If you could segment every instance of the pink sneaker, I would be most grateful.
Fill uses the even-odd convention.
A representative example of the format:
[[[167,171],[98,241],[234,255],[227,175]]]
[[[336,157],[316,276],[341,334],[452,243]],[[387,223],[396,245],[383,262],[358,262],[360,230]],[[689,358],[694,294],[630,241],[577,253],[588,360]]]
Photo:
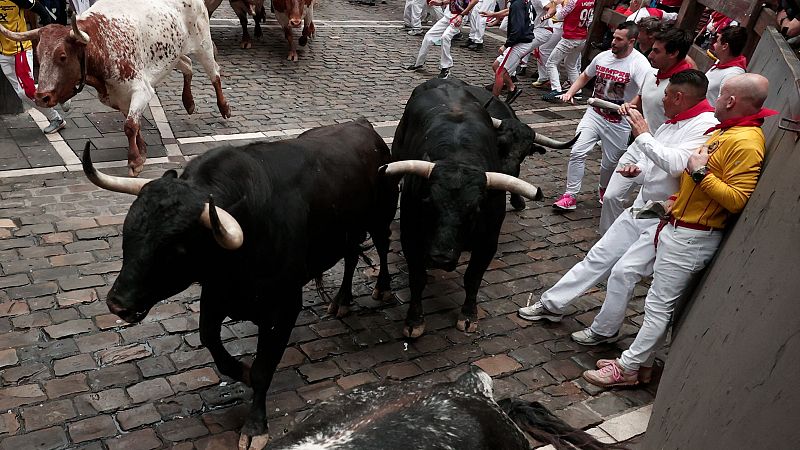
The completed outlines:
[[[652,381],[653,367],[641,366],[638,371],[638,380],[640,384],[648,384]],[[596,368],[601,369],[609,365],[615,363],[616,359],[601,359],[596,362]]]
[[[599,197],[599,201],[600,205],[603,205],[604,197],[605,191],[606,193],[606,188],[600,187],[599,185],[598,189]]]
[[[630,386],[638,384],[638,371],[634,370],[628,371],[621,368],[616,361],[612,360],[612,363],[608,364],[597,370],[588,370],[583,373],[583,378],[591,384],[601,387],[626,386]],[[600,365],[600,360],[597,364]]]
[[[572,210],[576,209],[576,198],[572,195],[568,193],[564,193],[553,205],[553,207],[564,210]]]

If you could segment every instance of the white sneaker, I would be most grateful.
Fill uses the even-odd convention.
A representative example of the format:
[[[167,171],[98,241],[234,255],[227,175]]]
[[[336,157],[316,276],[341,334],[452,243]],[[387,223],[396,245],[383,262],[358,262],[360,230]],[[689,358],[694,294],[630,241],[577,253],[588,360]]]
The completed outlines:
[[[519,317],[530,321],[547,320],[551,322],[560,322],[564,315],[551,312],[543,305],[541,301],[536,301],[533,305],[525,307],[519,308],[518,313]]]
[[[46,134],[51,134],[56,132],[66,127],[66,122],[63,118],[59,118],[50,121],[49,125],[42,130]]]
[[[592,346],[605,343],[611,343],[616,342],[619,338],[619,333],[609,337],[600,335],[592,331],[590,327],[576,332],[571,334],[571,337],[576,343],[587,346]]]

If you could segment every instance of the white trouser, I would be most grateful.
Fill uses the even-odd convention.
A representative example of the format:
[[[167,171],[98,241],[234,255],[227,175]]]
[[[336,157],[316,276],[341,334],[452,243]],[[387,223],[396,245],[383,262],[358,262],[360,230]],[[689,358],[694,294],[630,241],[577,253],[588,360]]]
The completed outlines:
[[[475,7],[470,11],[469,18],[470,29],[469,38],[472,42],[479,43],[483,43],[483,40],[486,28],[486,18],[480,15],[480,12],[484,12],[493,11],[496,4],[496,0],[479,0]]]
[[[426,59],[429,48],[433,45],[433,41],[439,38],[442,40],[441,49],[441,53],[440,68],[448,68],[452,67],[453,63],[452,57],[450,52],[452,38],[461,30],[449,24],[453,14],[447,9],[443,17],[432,26],[425,35],[418,54],[415,65],[423,65]]]
[[[541,295],[541,301],[548,310],[561,314],[569,304],[603,279],[608,278],[606,298],[600,311],[591,327],[594,332],[603,336],[613,336],[618,332],[624,319],[626,308],[636,284],[643,277],[651,274],[655,257],[654,236],[659,219],[634,219],[630,210],[626,210],[614,223],[607,233],[592,247],[583,260],[574,266],[551,288]]]
[[[537,65],[538,77],[537,81],[542,81],[549,80],[549,75],[546,69],[546,64],[550,55],[555,47],[561,39],[563,34],[563,28],[559,27],[554,29],[549,41],[539,47],[539,59],[537,59]]]
[[[600,186],[605,188],[616,168],[618,161],[625,152],[630,130],[629,124],[624,120],[618,123],[613,123],[606,120],[590,107],[584,115],[576,130],[581,135],[573,145],[568,165],[566,193],[576,196],[580,191],[585,168],[585,160],[597,141],[601,142],[602,152],[600,178]]]
[[[623,211],[632,204],[632,193],[642,184],[643,174],[640,173],[638,177],[629,178],[621,175],[615,171],[612,174],[604,194],[600,220],[599,230],[600,234],[606,233],[609,228]]]
[[[521,60],[532,52],[536,48],[547,41],[552,33],[552,31],[545,28],[536,28],[534,31],[534,39],[529,43],[518,43],[505,50],[504,53],[496,58],[497,62],[506,69],[509,74],[514,74]]]
[[[563,59],[566,72],[570,83],[574,83],[577,79],[580,73],[580,57],[586,42],[586,39],[561,39],[556,45],[549,56],[546,63],[546,69],[548,73],[552,89],[561,90],[560,77],[558,66]]]
[[[654,268],[654,278],[645,300],[645,311],[643,323],[629,349],[623,352],[619,360],[620,365],[627,370],[638,370],[643,363],[648,360],[664,338],[677,300],[685,291],[692,281],[693,276],[706,267],[715,253],[722,238],[722,231],[700,231],[666,224],[660,233]]]
[[[432,11],[437,20],[438,20],[443,16],[442,7],[429,6],[425,0],[406,0],[404,11],[404,24],[411,27],[413,29],[420,29],[422,25],[422,21],[424,14],[428,11]]]
[[[21,99],[26,110],[32,107],[37,109],[51,121],[57,120],[61,118],[59,114],[55,109],[38,107],[25,93],[23,88],[19,82],[16,74],[15,63],[15,55],[6,55],[0,54],[0,65],[3,73],[18,96]],[[29,76],[33,77],[33,53],[31,49],[26,51],[27,60],[30,72]]]

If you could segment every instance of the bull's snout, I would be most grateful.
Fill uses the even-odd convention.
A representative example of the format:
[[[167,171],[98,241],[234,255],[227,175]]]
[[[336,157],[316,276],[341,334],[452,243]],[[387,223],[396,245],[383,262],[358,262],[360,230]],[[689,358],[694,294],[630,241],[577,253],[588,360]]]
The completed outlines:
[[[301,26],[302,20],[303,19],[296,19],[292,18],[289,22],[291,26],[295,28],[299,28]]]
[[[41,92],[37,91],[35,94],[35,103],[40,107],[51,108],[53,107],[58,103],[53,92]]]
[[[111,295],[110,294],[106,300],[107,306],[110,312],[116,315],[126,322],[131,323],[138,323],[146,316],[146,312],[140,312],[128,307],[122,306],[122,302],[118,299]]]
[[[451,271],[455,269],[458,263],[458,253],[454,250],[446,250],[442,251],[435,251],[430,253],[428,258],[429,262],[432,267],[448,271]]]

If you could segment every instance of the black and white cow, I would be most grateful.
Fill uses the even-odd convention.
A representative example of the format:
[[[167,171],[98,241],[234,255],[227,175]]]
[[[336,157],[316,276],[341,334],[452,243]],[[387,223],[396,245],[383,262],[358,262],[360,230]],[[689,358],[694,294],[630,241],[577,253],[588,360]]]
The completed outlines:
[[[189,162],[180,177],[172,169],[156,180],[111,177],[93,169],[87,145],[83,161],[85,174],[99,187],[137,195],[123,225],[123,266],[106,299],[110,311],[129,323],[140,322],[156,303],[178,293],[196,281],[203,286],[200,301],[200,340],[209,350],[221,373],[252,386],[254,395],[251,411],[241,431],[240,449],[262,449],[268,439],[265,396],[302,306],[302,287],[345,257],[345,273],[337,299],[349,301],[352,278],[361,244],[369,231],[380,256],[380,272],[376,290],[389,290],[390,281],[386,259],[389,243],[389,226],[396,210],[397,188],[379,175],[379,168],[390,161],[389,148],[365,119],[349,123],[313,129],[291,140],[213,149]],[[259,328],[257,354],[251,368],[235,359],[223,347],[220,334],[224,318],[253,321]]]
[[[465,299],[457,324],[459,330],[473,332],[477,330],[477,314],[476,297],[483,275],[495,254],[499,235],[505,214],[505,191],[532,199],[542,199],[540,190],[512,175],[519,173],[519,162],[537,148],[537,144],[559,146],[570,145],[539,136],[525,124],[513,117],[502,119],[492,118],[479,98],[462,81],[435,79],[422,84],[413,90],[395,134],[392,149],[393,162],[384,172],[390,178],[407,175],[403,182],[401,201],[401,244],[408,264],[411,296],[404,334],[408,337],[418,337],[425,331],[421,299],[426,282],[426,267],[454,271],[463,250],[471,250],[471,257],[464,277]]]

